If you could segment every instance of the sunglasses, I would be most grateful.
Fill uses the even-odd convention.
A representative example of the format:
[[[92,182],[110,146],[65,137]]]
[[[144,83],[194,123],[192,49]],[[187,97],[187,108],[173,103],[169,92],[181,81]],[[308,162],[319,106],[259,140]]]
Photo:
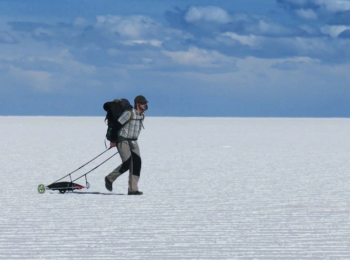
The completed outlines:
[[[145,105],[149,102],[145,101],[147,102],[139,102],[139,104],[144,105]]]

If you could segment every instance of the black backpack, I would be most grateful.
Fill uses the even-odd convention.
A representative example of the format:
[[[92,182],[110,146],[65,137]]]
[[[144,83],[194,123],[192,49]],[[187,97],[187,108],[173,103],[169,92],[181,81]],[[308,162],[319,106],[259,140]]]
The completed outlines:
[[[116,100],[110,102],[106,102],[103,106],[104,110],[107,111],[105,122],[107,121],[107,125],[108,125],[106,136],[107,140],[111,141],[112,142],[116,142],[118,138],[118,133],[120,129],[121,129],[123,125],[118,122],[118,118],[122,115],[123,112],[127,111],[131,111],[131,114],[133,108],[130,103],[127,99],[114,99]],[[131,115],[130,119],[125,123],[127,123],[132,119],[133,115]]]

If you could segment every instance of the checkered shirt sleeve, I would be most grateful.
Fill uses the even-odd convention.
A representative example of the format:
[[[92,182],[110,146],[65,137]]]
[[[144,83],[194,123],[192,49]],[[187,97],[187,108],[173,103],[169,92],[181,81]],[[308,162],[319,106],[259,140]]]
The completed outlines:
[[[122,124],[124,124],[130,119],[131,115],[131,111],[124,111],[121,116],[120,116],[118,120],[120,124],[124,125]]]

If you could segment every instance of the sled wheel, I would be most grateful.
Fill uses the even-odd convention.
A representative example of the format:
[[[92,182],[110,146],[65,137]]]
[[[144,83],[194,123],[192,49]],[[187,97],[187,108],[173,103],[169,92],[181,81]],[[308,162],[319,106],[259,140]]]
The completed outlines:
[[[37,189],[40,194],[41,194],[45,193],[46,189],[45,185],[41,184],[37,187],[39,188]]]
[[[59,190],[60,193],[63,194],[67,191],[63,189],[64,190]]]

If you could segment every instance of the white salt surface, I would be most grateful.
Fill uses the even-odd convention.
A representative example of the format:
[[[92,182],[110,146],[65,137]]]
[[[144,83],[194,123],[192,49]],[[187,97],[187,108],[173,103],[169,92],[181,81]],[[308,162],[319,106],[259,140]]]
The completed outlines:
[[[263,119],[225,118],[147,118],[139,141],[143,163],[140,184],[144,196],[127,196],[127,173],[116,181],[112,194],[104,188],[104,176],[121,163],[118,155],[87,176],[91,188],[64,194],[48,190],[43,195],[37,192],[38,184],[43,183],[47,185],[77,168],[104,150],[103,136],[106,128],[101,117],[0,117],[1,164],[0,211],[0,259],[208,259],[350,259],[350,177],[350,119]],[[75,177],[88,171],[114,152],[109,150],[105,155],[77,172]],[[76,182],[85,186],[85,179]]]

